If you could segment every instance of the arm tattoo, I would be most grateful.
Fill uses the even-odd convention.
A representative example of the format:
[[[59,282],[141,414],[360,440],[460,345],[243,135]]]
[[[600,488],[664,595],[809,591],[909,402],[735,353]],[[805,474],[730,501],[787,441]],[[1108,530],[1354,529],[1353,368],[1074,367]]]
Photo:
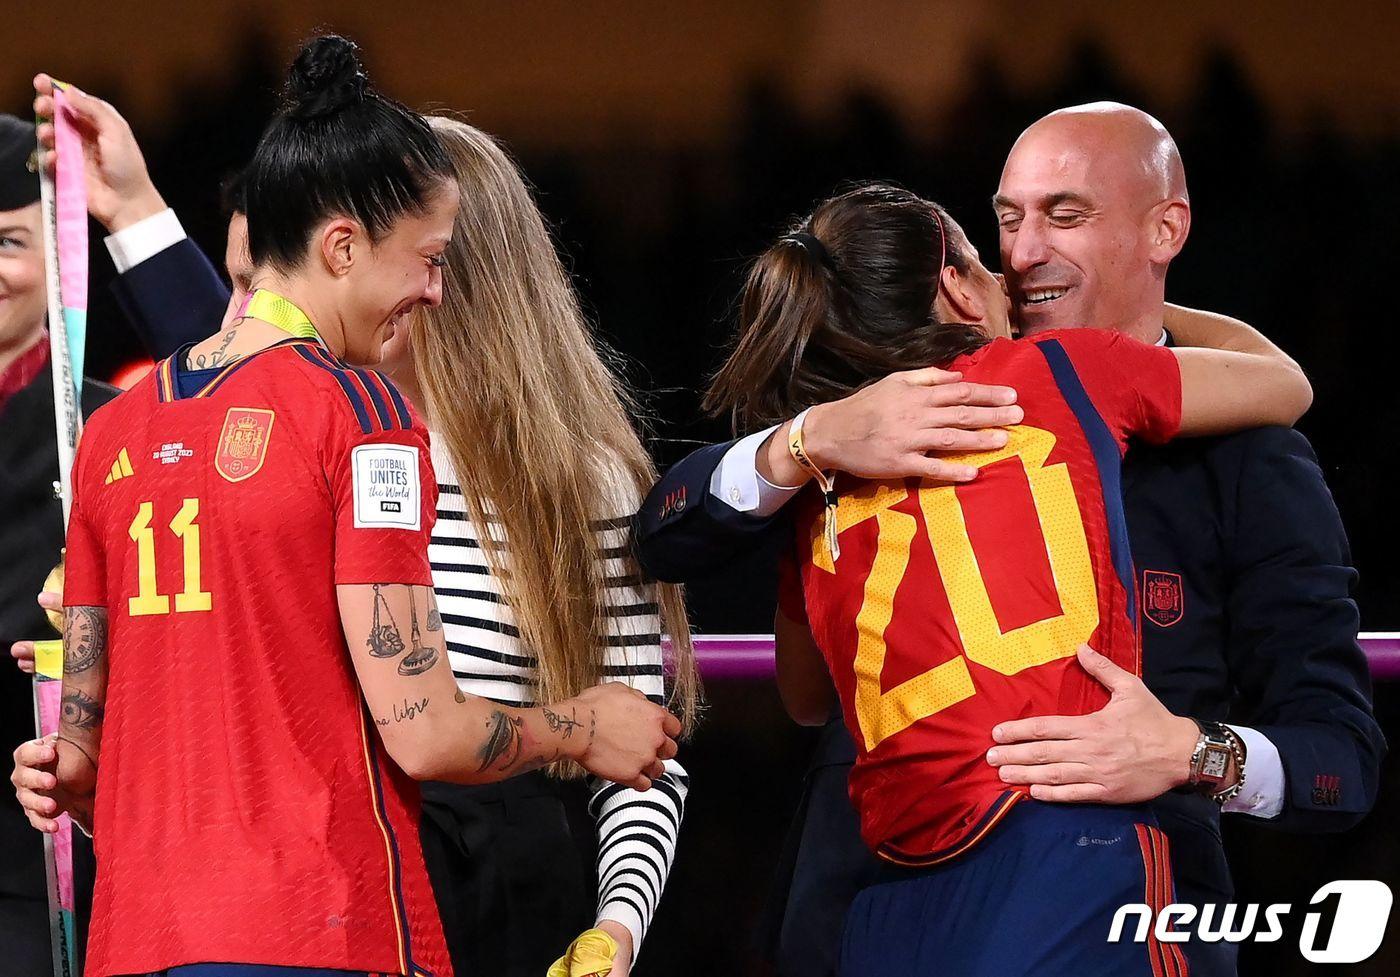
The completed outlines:
[[[107,642],[107,611],[104,607],[88,606],[65,608],[65,641],[63,665],[65,674],[74,675],[87,671],[102,660],[105,655]]]
[[[377,658],[392,658],[402,653],[406,645],[385,599],[381,593],[379,584],[374,584],[372,623],[367,643],[371,656]]]
[[[59,735],[57,738],[69,744],[79,751],[92,765],[95,769],[97,766],[97,761],[87,749],[70,737]]]
[[[510,768],[519,758],[523,747],[522,736],[523,719],[510,716],[499,710],[494,710],[487,721],[487,738],[478,751],[478,757],[480,761],[479,771],[484,771],[499,762],[499,769],[504,770]]]
[[[400,723],[412,720],[426,711],[429,700],[426,696],[418,700],[411,701],[406,698],[403,699],[402,706],[396,704],[392,705],[393,722]],[[378,726],[383,727],[388,726],[391,721],[387,718],[376,717],[375,721]]]
[[[61,698],[61,721],[67,726],[75,729],[90,730],[97,728],[102,724],[105,712],[103,705],[80,690],[74,689]]]
[[[437,649],[422,643],[414,596],[414,588],[409,586],[411,625],[410,652],[399,664],[398,671],[401,675],[416,675],[427,671],[437,663],[439,656]],[[431,588],[424,588],[427,593],[427,599],[431,603]]]
[[[571,710],[570,715],[566,717],[546,707],[541,708],[548,727],[551,732],[558,733],[565,739],[570,738],[574,731],[582,725],[576,718],[576,710]]]

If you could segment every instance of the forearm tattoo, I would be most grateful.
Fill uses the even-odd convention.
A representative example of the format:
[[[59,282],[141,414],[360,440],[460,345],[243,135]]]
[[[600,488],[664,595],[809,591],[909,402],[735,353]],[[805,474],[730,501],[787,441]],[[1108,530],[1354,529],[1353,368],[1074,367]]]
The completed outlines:
[[[105,712],[102,704],[80,690],[73,689],[62,696],[60,713],[62,723],[68,727],[80,730],[92,730],[101,726]]]
[[[560,713],[556,712],[547,707],[541,707],[547,726],[551,732],[558,733],[565,739],[570,738],[576,729],[583,725],[576,719],[576,709],[572,709],[567,717]]]
[[[64,609],[64,647],[63,670],[66,675],[75,675],[85,672],[101,662],[105,658],[108,630],[106,608],[94,606],[79,606]]]
[[[494,710],[486,721],[487,731],[487,738],[478,751],[479,766],[478,771],[484,771],[494,766],[501,770],[506,770],[512,767],[520,757],[523,747],[522,729],[523,718],[513,717],[501,710]]]

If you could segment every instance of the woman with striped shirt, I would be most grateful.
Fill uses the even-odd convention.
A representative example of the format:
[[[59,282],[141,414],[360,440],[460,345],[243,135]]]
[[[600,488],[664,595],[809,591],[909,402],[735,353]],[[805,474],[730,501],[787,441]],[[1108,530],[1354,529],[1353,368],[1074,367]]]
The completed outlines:
[[[623,681],[657,703],[668,703],[690,729],[699,691],[680,590],[643,581],[627,542],[630,519],[655,473],[630,421],[630,398],[599,355],[539,211],[514,163],[490,136],[461,122],[441,117],[430,120],[453,162],[462,197],[440,307],[416,313],[409,330],[386,344],[383,367],[427,417],[439,487],[438,520],[430,547],[434,586],[452,667],[464,692],[516,705],[554,700],[602,681]],[[580,932],[596,926],[615,941],[613,977],[626,975],[655,912],[674,857],[688,784],[684,769],[673,759],[645,793],[598,780],[568,767],[521,776],[487,789],[424,784],[423,843],[457,973],[540,977]],[[671,682],[667,689],[660,640],[663,631],[671,637]]]

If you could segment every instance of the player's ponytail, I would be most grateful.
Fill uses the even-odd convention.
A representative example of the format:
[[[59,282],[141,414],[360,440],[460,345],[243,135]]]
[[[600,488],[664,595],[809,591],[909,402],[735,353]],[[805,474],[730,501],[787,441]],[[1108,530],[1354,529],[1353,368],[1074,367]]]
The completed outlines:
[[[869,184],[829,199],[757,259],[746,282],[741,301],[739,335],[731,355],[714,378],[703,405],[712,413],[731,412],[737,430],[750,430],[785,420],[807,406],[839,399],[893,372],[944,363],[989,341],[979,328],[959,323],[939,324],[934,311],[941,262],[966,272],[969,260],[943,232],[951,222],[939,206],[893,186]]]
[[[337,35],[322,35],[307,41],[290,67],[281,108],[268,125],[243,176],[243,194],[249,225],[249,251],[255,265],[271,264],[288,271],[302,264],[313,229],[330,216],[345,216],[358,222],[374,242],[380,240],[403,214],[423,212],[436,189],[452,179],[451,162],[422,117],[374,90],[352,42]]]

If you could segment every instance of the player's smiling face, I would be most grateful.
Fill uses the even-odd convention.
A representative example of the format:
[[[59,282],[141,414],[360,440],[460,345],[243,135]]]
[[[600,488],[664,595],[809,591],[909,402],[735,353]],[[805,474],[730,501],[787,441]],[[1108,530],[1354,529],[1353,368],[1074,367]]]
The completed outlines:
[[[40,217],[40,205],[36,204],[15,210],[0,212],[0,350],[22,341],[43,324],[46,304]]]
[[[371,250],[370,259],[359,272],[356,294],[362,297],[357,317],[359,328],[347,329],[345,358],[355,364],[378,364],[384,343],[407,328],[410,313],[418,305],[436,306],[442,301],[443,279],[442,257],[450,239],[459,203],[459,193],[454,182],[444,182],[422,214],[406,214]]]
[[[1136,317],[1150,262],[1146,255],[1144,216],[1130,181],[1123,179],[1114,160],[1076,143],[1066,134],[1022,138],[1009,155],[994,202],[999,227],[1002,267],[1016,320],[1024,333],[1075,327],[1122,328]]]

